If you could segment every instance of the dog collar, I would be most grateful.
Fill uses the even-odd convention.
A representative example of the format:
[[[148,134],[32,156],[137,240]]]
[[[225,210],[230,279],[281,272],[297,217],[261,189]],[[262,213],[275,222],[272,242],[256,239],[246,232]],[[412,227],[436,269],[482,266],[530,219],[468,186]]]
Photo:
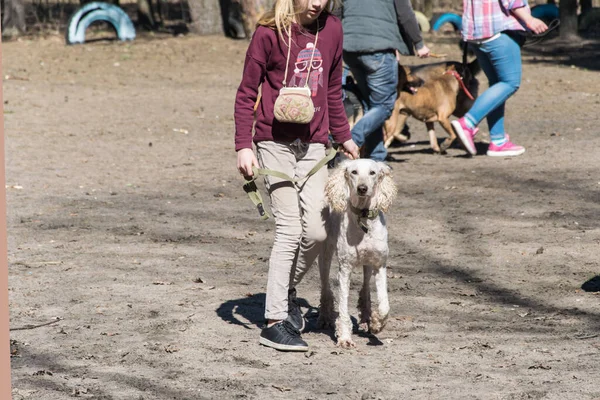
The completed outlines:
[[[361,229],[364,233],[368,233],[368,229],[367,225],[363,221],[365,218],[371,220],[376,218],[379,214],[379,209],[363,209],[355,207],[351,205],[350,206],[351,211],[358,216],[358,223]]]
[[[463,79],[457,71],[453,70],[449,70],[444,73],[445,74],[449,74],[455,77],[458,81],[461,88],[465,93],[469,99],[474,100],[474,98],[465,85]]]

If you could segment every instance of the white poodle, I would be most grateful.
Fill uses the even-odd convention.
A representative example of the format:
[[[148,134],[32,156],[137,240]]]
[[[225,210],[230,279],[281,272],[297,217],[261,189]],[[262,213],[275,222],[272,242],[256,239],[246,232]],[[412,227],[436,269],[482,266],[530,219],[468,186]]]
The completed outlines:
[[[334,312],[333,294],[329,282],[329,273],[334,252],[337,253],[339,264],[338,278],[339,282],[338,304],[339,314],[335,324],[335,329],[338,345],[345,348],[355,347],[351,338],[352,325],[348,309],[348,302],[351,273],[354,267],[362,266],[364,274],[363,285],[359,295],[360,326],[372,333],[379,333],[385,325],[389,311],[387,288],[386,263],[388,255],[388,234],[384,214],[391,204],[397,192],[396,186],[391,176],[391,169],[386,164],[367,159],[344,161],[332,173],[326,185],[326,198],[329,206],[325,210],[328,233],[326,248],[319,258],[321,281],[321,304],[319,318],[319,327],[333,326]],[[371,310],[370,287],[370,276],[375,275],[378,305],[377,310]]]

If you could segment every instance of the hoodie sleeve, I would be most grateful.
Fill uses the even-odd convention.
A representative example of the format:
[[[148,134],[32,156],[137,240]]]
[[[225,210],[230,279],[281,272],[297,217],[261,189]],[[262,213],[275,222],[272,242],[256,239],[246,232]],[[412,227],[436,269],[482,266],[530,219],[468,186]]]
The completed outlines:
[[[266,68],[273,45],[271,31],[267,28],[263,27],[259,27],[255,32],[252,38],[247,51],[243,71],[242,80],[237,91],[234,110],[235,130],[235,151],[246,148],[252,148],[252,131],[254,119],[254,108],[258,95],[259,87],[264,80],[266,72]]]
[[[352,138],[349,127],[348,121],[343,104],[342,95],[342,80],[343,64],[342,60],[343,38],[342,26],[340,22],[339,27],[339,32],[335,35],[339,38],[330,72],[328,91],[329,127],[330,132],[336,143],[343,143]]]

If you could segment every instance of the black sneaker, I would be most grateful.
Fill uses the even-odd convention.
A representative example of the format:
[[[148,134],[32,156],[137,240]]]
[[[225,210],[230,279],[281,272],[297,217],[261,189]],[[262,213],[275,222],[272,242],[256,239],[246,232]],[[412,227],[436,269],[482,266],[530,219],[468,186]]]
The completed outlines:
[[[259,341],[262,345],[283,351],[307,351],[308,347],[307,343],[303,341],[298,330],[293,327],[290,322],[284,320],[270,327],[266,327],[262,330]]]
[[[296,289],[294,288],[289,290],[288,295],[288,316],[286,320],[291,323],[294,328],[301,332],[305,329],[305,321],[302,314],[300,307],[297,302],[296,295]]]

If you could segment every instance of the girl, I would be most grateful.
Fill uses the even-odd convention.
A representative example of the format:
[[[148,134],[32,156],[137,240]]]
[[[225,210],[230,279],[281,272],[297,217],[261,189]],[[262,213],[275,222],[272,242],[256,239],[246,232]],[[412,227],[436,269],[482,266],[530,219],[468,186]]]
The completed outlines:
[[[328,0],[276,0],[273,9],[261,17],[247,51],[242,80],[237,93],[235,107],[237,166],[240,173],[247,178],[253,175],[252,168],[256,166],[282,172],[293,178],[304,178],[315,164],[325,157],[329,132],[349,158],[358,158],[358,148],[352,140],[342,101],[342,23],[329,12],[336,4],[328,4]],[[321,250],[326,234],[321,212],[324,205],[324,188],[328,175],[327,168],[322,168],[307,179],[296,184],[269,176],[264,179],[271,202],[271,209],[276,221],[275,238],[270,258],[265,307],[266,327],[262,330],[259,343],[283,351],[308,351],[308,346],[299,335],[305,322],[295,301],[294,276],[298,270],[301,275],[313,264]],[[281,87],[308,86],[314,106],[314,116],[308,124],[283,123],[274,119],[274,104]],[[258,94],[261,85],[261,100],[257,106],[253,136],[254,107]],[[252,149],[253,141],[257,150],[257,158]]]
[[[491,141],[487,152],[487,156],[516,156],[524,153],[526,148],[511,143],[504,129],[505,102],[519,87],[521,80],[521,55],[518,34],[525,30],[524,26],[538,35],[548,29],[544,22],[532,16],[526,0],[463,0],[462,37],[475,52],[478,60],[489,81],[489,88],[479,96],[467,114],[458,120],[452,122],[452,127],[470,154],[475,156],[476,150],[473,139],[477,132],[477,125],[487,117]]]

